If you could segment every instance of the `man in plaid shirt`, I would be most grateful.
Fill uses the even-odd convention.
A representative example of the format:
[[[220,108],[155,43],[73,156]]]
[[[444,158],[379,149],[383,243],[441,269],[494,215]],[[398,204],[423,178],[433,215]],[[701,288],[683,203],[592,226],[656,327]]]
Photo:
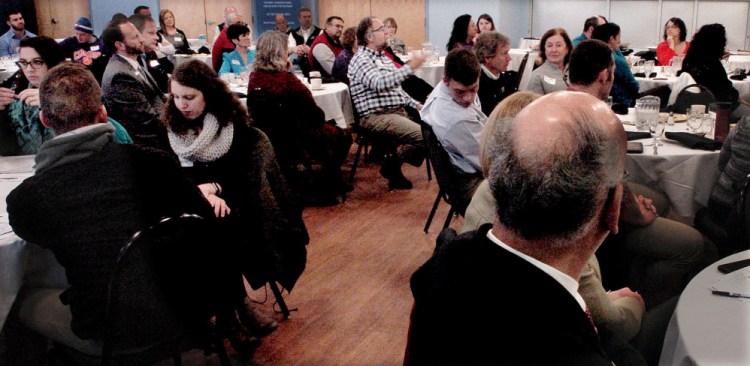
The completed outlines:
[[[358,44],[364,46],[354,56],[349,64],[348,74],[354,106],[360,117],[360,127],[375,135],[384,137],[400,146],[397,155],[388,156],[384,162],[380,172],[389,182],[389,189],[411,189],[413,184],[402,175],[401,165],[404,161],[416,166],[421,165],[425,152],[420,125],[409,119],[405,108],[421,110],[422,105],[405,93],[400,86],[403,81],[412,75],[414,70],[424,63],[425,56],[415,56],[406,64],[400,68],[396,68],[391,59],[381,53],[387,44],[382,21],[374,17],[368,17],[360,21],[357,30]]]

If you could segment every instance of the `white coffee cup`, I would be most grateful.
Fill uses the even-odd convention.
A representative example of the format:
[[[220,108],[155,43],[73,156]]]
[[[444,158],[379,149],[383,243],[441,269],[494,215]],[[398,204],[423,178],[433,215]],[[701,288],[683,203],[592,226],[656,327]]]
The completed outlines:
[[[321,78],[321,76],[320,72],[316,71],[312,71],[309,73],[309,77],[312,79],[313,78]]]
[[[321,89],[322,87],[322,79],[318,78],[311,78],[310,80],[311,88],[314,89]]]

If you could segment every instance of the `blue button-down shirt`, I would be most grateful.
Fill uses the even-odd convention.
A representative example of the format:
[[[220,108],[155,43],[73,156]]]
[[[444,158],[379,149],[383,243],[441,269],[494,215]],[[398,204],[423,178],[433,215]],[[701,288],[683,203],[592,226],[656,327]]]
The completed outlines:
[[[36,37],[36,35],[24,29],[24,35],[21,39],[14,33],[12,29],[9,29],[6,33],[0,36],[0,56],[7,56],[17,54],[19,46],[21,40],[30,37]]]

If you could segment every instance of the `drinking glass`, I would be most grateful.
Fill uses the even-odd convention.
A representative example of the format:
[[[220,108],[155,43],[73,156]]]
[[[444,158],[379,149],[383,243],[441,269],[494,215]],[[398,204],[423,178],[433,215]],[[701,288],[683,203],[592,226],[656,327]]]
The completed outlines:
[[[649,129],[650,122],[655,119],[659,119],[660,98],[655,96],[647,96],[636,100],[635,112],[636,120],[636,130],[645,131]]]
[[[705,137],[708,138],[713,139],[714,137],[715,121],[715,113],[713,117],[709,113],[705,113],[702,122],[701,130],[705,133]]]
[[[638,73],[642,73],[646,72],[644,70],[645,64],[645,60],[641,59],[639,59],[636,64],[636,65],[638,69]]]
[[[666,124],[666,121],[663,119],[658,117],[649,121],[649,131],[653,139],[653,144],[648,144],[648,146],[654,145],[657,146],[664,146],[659,142],[661,136],[664,132]]]
[[[692,108],[690,108],[686,111],[687,115],[687,124],[689,128],[691,133],[696,134],[701,127],[703,123],[703,113]]]
[[[645,77],[649,79],[650,75],[654,69],[655,65],[655,63],[653,60],[649,60],[644,63],[644,69]]]

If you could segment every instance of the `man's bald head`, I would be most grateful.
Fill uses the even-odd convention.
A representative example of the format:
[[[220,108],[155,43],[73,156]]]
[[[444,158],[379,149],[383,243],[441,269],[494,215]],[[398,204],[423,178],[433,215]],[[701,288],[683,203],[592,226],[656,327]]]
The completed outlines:
[[[496,158],[491,167],[489,180],[497,205],[497,216],[501,224],[525,240],[544,240],[559,248],[569,245],[589,233],[598,222],[610,189],[618,184],[622,178],[625,164],[626,140],[622,125],[606,104],[587,94],[574,92],[560,92],[547,95],[530,104],[505,126],[505,130],[500,133],[494,146]]]

